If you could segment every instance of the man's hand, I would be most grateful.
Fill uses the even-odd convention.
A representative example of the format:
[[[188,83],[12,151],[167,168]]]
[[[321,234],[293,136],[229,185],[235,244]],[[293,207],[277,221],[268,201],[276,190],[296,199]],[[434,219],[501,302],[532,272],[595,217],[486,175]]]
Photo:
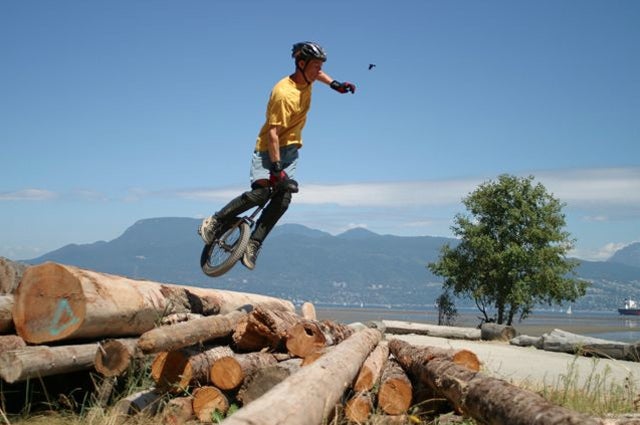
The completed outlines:
[[[330,87],[340,93],[346,93],[351,92],[352,94],[355,93],[356,87],[354,84],[347,82],[338,82],[337,80],[334,80],[330,83]]]
[[[271,185],[275,187],[279,183],[288,179],[288,175],[286,173],[283,169],[281,161],[275,161],[271,163],[270,172],[270,178],[269,178]]]

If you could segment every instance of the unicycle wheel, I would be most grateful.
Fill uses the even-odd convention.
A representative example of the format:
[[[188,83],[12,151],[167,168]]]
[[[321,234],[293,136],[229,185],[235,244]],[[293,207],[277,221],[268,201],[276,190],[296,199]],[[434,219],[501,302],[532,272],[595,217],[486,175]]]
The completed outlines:
[[[242,218],[237,218],[224,225],[218,232],[219,236],[215,239],[213,243],[205,245],[202,251],[200,263],[203,271],[207,276],[213,277],[217,277],[229,271],[244,254],[250,237],[250,227]]]

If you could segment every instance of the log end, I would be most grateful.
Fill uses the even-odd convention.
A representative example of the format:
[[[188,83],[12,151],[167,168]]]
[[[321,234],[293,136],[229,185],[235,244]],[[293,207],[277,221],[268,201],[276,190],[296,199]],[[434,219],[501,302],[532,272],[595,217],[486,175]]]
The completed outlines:
[[[217,387],[223,390],[231,390],[240,386],[244,379],[244,375],[241,366],[235,358],[231,357],[224,357],[214,362],[211,368],[210,375],[212,383]]]
[[[295,356],[303,358],[318,351],[326,345],[326,338],[318,325],[313,322],[300,322],[292,327],[288,333],[286,341],[286,347],[289,353]]]

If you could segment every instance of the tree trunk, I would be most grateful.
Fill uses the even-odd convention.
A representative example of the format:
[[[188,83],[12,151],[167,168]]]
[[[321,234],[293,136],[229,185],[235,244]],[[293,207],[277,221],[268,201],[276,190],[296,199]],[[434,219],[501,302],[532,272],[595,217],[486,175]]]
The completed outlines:
[[[336,345],[352,334],[354,330],[347,326],[330,321],[317,322],[305,320],[302,320],[288,330],[286,340],[286,345],[288,352],[294,356],[303,358],[321,349],[326,346]]]
[[[71,338],[100,338],[139,335],[154,328],[157,320],[166,315],[196,309],[203,309],[203,304],[216,304],[220,312],[228,312],[252,301],[256,304],[265,303],[281,309],[294,310],[290,302],[259,295],[253,296],[246,294],[175,285],[169,285],[143,280],[137,280],[51,263],[41,265],[29,267],[25,272],[16,292],[13,316],[17,332],[27,343],[40,343]]]
[[[301,313],[303,318],[309,320],[317,320],[317,316],[316,312],[315,307],[312,303],[308,302],[306,302],[302,304],[301,309]]]
[[[242,402],[243,406],[247,406],[248,404],[261,397],[267,392],[293,374],[300,370],[301,366],[301,359],[296,358],[280,362],[274,365],[265,367],[257,370],[254,374],[248,376],[243,383],[237,394],[237,399]]]
[[[502,380],[488,377],[481,373],[456,364],[447,358],[437,357],[427,360],[422,356],[408,355],[407,353],[417,349],[402,341],[394,340],[389,343],[390,351],[405,369],[424,384],[429,386],[447,398],[457,411],[469,416],[478,422],[489,425],[529,425],[533,423],[537,425],[574,424],[587,425],[599,425],[601,421],[552,404],[533,392],[521,389]]]
[[[234,311],[224,315],[208,316],[153,329],[144,333],[139,339],[138,346],[144,354],[155,353],[163,351],[172,351],[199,343],[205,342],[217,338],[229,336],[233,331],[242,317],[246,316],[246,313],[242,311]]]
[[[582,336],[558,329],[554,329],[551,333],[544,334],[539,340],[535,347],[548,351],[573,353],[623,360],[637,361],[639,360],[637,347],[633,344],[618,342],[595,338]]]
[[[14,329],[13,319],[12,312],[14,304],[14,295],[0,295],[0,334],[7,334],[11,333]]]
[[[319,425],[333,413],[336,404],[353,381],[365,359],[380,341],[382,336],[380,332],[374,329],[367,329],[354,334],[338,345],[329,353],[290,376],[258,399],[236,412],[225,421],[225,425],[265,425],[269,424],[308,425]]]
[[[184,349],[168,352],[159,353],[154,360],[152,364],[151,374],[158,387],[174,393],[188,389],[190,386],[198,383],[205,384],[210,381],[209,372],[214,362],[223,357],[231,356],[235,353],[227,346],[218,346],[205,351],[198,353],[193,350]]]
[[[203,423],[214,423],[213,415],[217,410],[222,415],[226,414],[229,408],[229,403],[227,397],[217,388],[210,386],[204,386],[195,389],[193,393],[193,411],[198,420]]]
[[[0,294],[12,294],[18,285],[24,272],[29,266],[26,264],[13,261],[3,257],[0,257]]]
[[[134,358],[143,357],[137,348],[137,338],[130,338],[128,339],[113,339],[100,342],[96,351],[94,360],[96,371],[106,377],[110,377],[119,376],[125,372],[129,367]]]
[[[386,363],[382,373],[380,387],[378,393],[378,407],[386,413],[390,415],[397,415],[405,413],[411,404],[413,392],[411,381],[399,363],[394,359],[389,359]]]
[[[481,339],[481,330],[474,328],[468,328],[448,326],[432,325],[428,324],[388,320],[382,321],[386,328],[386,333],[399,335],[406,334],[413,334],[454,339],[477,340]]]
[[[238,388],[244,381],[249,376],[253,374],[259,369],[278,363],[272,354],[264,352],[255,352],[244,354],[236,354],[232,356],[223,357],[215,361],[210,370],[210,380],[214,385],[222,390],[232,390]]]
[[[0,355],[4,352],[19,349],[25,347],[26,345],[23,339],[16,335],[0,335]]]
[[[277,351],[281,351],[289,329],[302,320],[295,312],[280,310],[268,310],[258,307],[252,311],[245,317],[240,320],[233,334],[233,340],[238,350],[243,351],[258,351],[266,347],[270,348]]]
[[[32,346],[0,353],[0,377],[9,383],[25,380],[29,378],[40,377],[91,369],[94,364],[95,353],[98,347],[97,343],[51,347],[43,346]]]
[[[367,358],[363,364],[354,383],[353,388],[356,392],[370,391],[378,381],[389,356],[389,351],[388,344],[383,340],[372,352]]]
[[[346,417],[350,422],[354,422],[358,424],[366,423],[373,410],[373,402],[372,395],[367,391],[357,393],[347,401],[344,412]]]
[[[421,365],[438,358],[442,358],[473,371],[480,371],[480,362],[477,356],[471,351],[464,349],[459,350],[425,346],[417,347],[399,339],[394,339],[389,342],[389,350],[407,372],[417,375],[420,373]],[[416,365],[417,369],[411,369],[409,368]]]
[[[485,341],[508,341],[515,337],[517,334],[516,330],[512,326],[493,323],[483,323],[481,327],[481,339]]]

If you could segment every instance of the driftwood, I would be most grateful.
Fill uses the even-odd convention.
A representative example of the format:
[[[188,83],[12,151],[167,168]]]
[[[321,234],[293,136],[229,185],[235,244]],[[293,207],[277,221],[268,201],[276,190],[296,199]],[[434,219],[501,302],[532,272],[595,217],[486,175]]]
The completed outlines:
[[[28,265],[23,263],[13,261],[4,257],[0,257],[0,294],[12,294],[18,285],[24,272],[28,267]]]
[[[389,355],[389,351],[388,344],[383,340],[372,352],[367,358],[363,364],[354,383],[353,388],[356,392],[370,391],[378,381],[386,363]]]
[[[562,352],[574,354],[576,353],[601,357],[611,358],[621,360],[640,361],[640,345],[618,342],[595,338],[582,336],[558,329],[554,329],[552,332],[544,334],[535,344],[536,348],[542,349],[547,351]]]
[[[127,339],[113,339],[100,342],[96,351],[94,362],[96,371],[106,377],[112,377],[121,375],[128,369],[132,361],[136,358],[141,358],[142,355],[137,348],[137,338],[129,338]]]
[[[242,317],[247,314],[243,311],[234,311],[224,315],[208,316],[153,329],[144,333],[139,339],[138,346],[143,353],[156,353],[164,351],[171,351],[230,335],[233,331]]]
[[[317,316],[315,307],[311,302],[306,302],[302,304],[301,309],[301,314],[304,319],[311,320],[317,320]]]
[[[217,411],[225,415],[229,407],[229,402],[227,398],[220,390],[215,387],[209,386],[204,386],[195,389],[193,393],[193,412],[200,422],[207,423],[213,423],[213,414]]]
[[[324,419],[330,417],[336,404],[355,377],[364,360],[380,341],[382,336],[378,330],[368,329],[354,334],[339,344],[329,353],[290,376],[261,397],[241,409],[225,420],[225,425],[236,425],[243,424],[262,425],[273,424],[304,425],[321,424]]]
[[[245,406],[262,396],[294,373],[300,370],[301,366],[301,359],[297,358],[283,361],[271,366],[264,367],[258,370],[253,374],[247,377],[238,392],[237,398]]]
[[[14,328],[12,312],[14,303],[14,299],[13,295],[0,295],[0,334],[7,334],[12,332]]]
[[[411,371],[414,378],[431,387],[447,398],[457,411],[466,415],[481,423],[501,425],[527,425],[532,423],[534,417],[536,425],[569,424],[596,425],[602,422],[582,414],[554,405],[535,393],[521,389],[502,380],[488,377],[479,372],[463,367],[443,357],[436,357],[426,361],[418,356],[407,355],[406,352],[416,349],[405,342],[393,339],[389,344],[390,351],[398,360],[405,370]]]
[[[94,364],[94,360],[98,343],[75,345],[53,347],[43,346],[32,346],[0,353],[0,377],[9,383],[13,383],[31,378],[61,374],[90,369]]]
[[[382,373],[379,391],[378,392],[378,407],[388,414],[393,415],[397,415],[405,413],[411,405],[413,390],[411,382],[408,376],[398,362],[394,359],[389,359],[386,363]]]
[[[515,329],[512,326],[493,323],[483,323],[481,327],[481,339],[487,341],[508,341],[515,337],[517,333]]]
[[[386,333],[399,335],[406,334],[414,334],[453,339],[478,340],[481,338],[481,330],[474,328],[468,328],[448,326],[432,325],[420,323],[388,320],[381,321],[386,328]]]
[[[0,335],[0,354],[4,352],[19,349],[25,347],[26,345],[23,339],[16,335]]]
[[[15,293],[13,319],[18,334],[29,343],[40,343],[71,338],[94,338],[136,336],[154,328],[157,320],[168,314],[192,311],[206,304],[209,311],[229,312],[245,304],[256,304],[293,311],[294,307],[290,302],[270,297],[175,285],[160,284],[152,281],[138,280],[51,263],[46,263],[27,268]]]
[[[423,365],[437,358],[445,359],[453,363],[470,370],[477,371],[480,369],[480,362],[477,356],[471,351],[464,349],[457,350],[426,346],[417,347],[398,339],[389,340],[389,350],[407,372],[416,375],[420,373]]]
[[[245,354],[235,354],[231,356],[222,357],[214,362],[210,370],[210,381],[217,387],[222,390],[232,390],[238,388],[248,377],[252,375],[258,370],[264,367],[276,364],[277,360],[272,354],[264,352],[254,352]]]
[[[525,347],[536,346],[540,341],[541,337],[537,337],[525,335],[518,335],[510,340],[509,343],[512,345],[520,346],[521,347]]]

